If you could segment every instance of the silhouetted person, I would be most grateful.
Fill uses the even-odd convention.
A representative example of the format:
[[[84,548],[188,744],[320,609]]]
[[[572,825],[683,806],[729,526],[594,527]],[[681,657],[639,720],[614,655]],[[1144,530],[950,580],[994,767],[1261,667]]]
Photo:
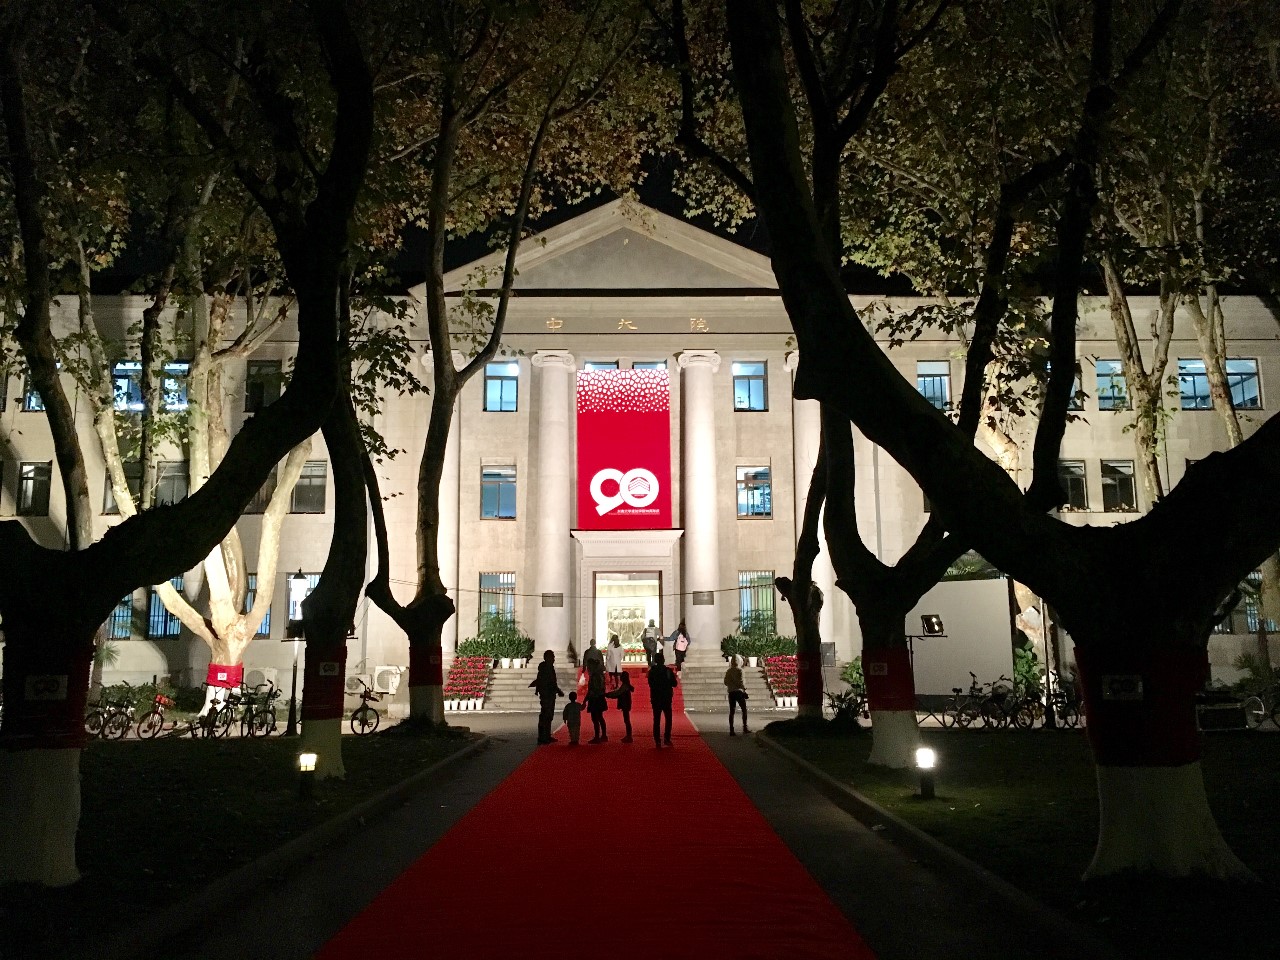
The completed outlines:
[[[623,652],[619,637],[616,633],[611,635],[609,643],[605,651],[605,662],[606,670],[613,682],[614,687],[620,682],[620,677],[622,672]]]
[[[569,739],[569,745],[579,745],[582,705],[577,702],[577,691],[570,693],[567,703],[563,711],[563,719],[568,729]]]
[[[662,653],[657,653],[654,658],[654,664],[648,672],[648,679],[653,716],[653,735],[656,747],[660,747],[664,745],[671,746],[671,733],[673,692],[677,685],[677,679],[674,671],[667,667]],[[665,730],[660,732],[660,720],[665,716]]]
[[[742,713],[742,727],[744,733],[749,733],[747,722],[747,695],[743,674],[738,662],[738,658],[735,656],[730,659],[730,664],[724,677],[724,684],[727,688],[729,707],[729,731],[731,736],[735,736],[735,711],[740,706]]]
[[[604,668],[604,661],[602,652],[596,645],[596,641],[593,637],[589,642],[589,647],[583,654],[581,666],[583,670],[589,678],[593,664],[598,664],[602,672]]]
[[[626,734],[622,740],[625,744],[632,742],[632,728],[630,718],[630,713],[632,706],[632,695],[634,688],[631,683],[630,675],[624,670],[620,677],[620,684],[618,688],[606,694],[606,697],[616,699],[618,707],[622,714],[626,730]]]
[[[675,657],[675,669],[680,671],[691,641],[683,619],[669,639],[671,640]]]
[[[656,627],[654,619],[650,619],[648,625],[645,627],[642,638],[642,644],[646,657],[646,668],[651,668],[653,664],[653,657],[657,653],[660,636],[660,630]]]
[[[549,650],[544,653],[543,662],[539,665],[535,679],[528,686],[534,689],[540,700],[540,710],[538,726],[538,744],[548,744],[552,742],[551,727],[557,698],[565,695],[559,687],[554,667],[555,653]]]
[[[593,727],[593,736],[589,743],[607,742],[607,729],[603,715],[607,708],[605,685],[605,673],[603,663],[599,658],[588,662],[588,682],[586,696],[586,710],[591,716]]]

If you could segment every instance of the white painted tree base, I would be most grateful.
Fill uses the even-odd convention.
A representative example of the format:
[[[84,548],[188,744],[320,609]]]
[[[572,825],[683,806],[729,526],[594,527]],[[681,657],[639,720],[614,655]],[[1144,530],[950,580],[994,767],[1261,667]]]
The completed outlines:
[[[345,778],[345,770],[342,754],[342,736],[344,717],[329,719],[308,719],[302,726],[300,740],[299,753],[312,752],[316,754],[316,779]]]
[[[80,877],[75,858],[75,845],[80,809],[79,749],[33,749],[21,751],[0,751],[0,886],[10,883],[28,883],[51,887],[62,887],[76,882]]]
[[[871,709],[872,748],[867,763],[892,769],[914,768],[916,747],[920,744],[915,711],[887,711]]]
[[[1251,880],[1257,878],[1241,863],[1222,838],[1206,799],[1200,762],[1177,767],[1097,767],[1100,810],[1099,839],[1093,860],[1083,878],[1095,879],[1126,871],[1145,872],[1167,877],[1199,876],[1222,880]]]
[[[441,724],[445,723],[444,710],[443,687],[439,685],[418,685],[409,687],[410,697],[410,720],[429,720],[434,723]]]

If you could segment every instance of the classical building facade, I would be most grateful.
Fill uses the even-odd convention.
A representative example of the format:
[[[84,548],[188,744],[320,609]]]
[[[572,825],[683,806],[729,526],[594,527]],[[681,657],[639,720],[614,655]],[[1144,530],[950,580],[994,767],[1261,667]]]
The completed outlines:
[[[651,210],[612,203],[585,214],[524,245],[503,353],[464,388],[456,411],[440,504],[442,572],[459,610],[446,635],[446,647],[475,632],[484,611],[512,612],[541,649],[581,651],[592,638],[635,635],[652,618],[668,634],[683,618],[699,653],[711,656],[744,615],[775,614],[783,633],[791,630],[790,611],[769,586],[774,574],[788,572],[818,443],[818,405],[791,399],[795,355],[790,329],[768,261],[743,247]],[[1084,298],[1078,352],[1084,401],[1064,440],[1061,465],[1074,523],[1122,523],[1146,509],[1105,297]],[[1008,672],[1010,627],[1006,582],[942,583],[919,607],[947,622],[948,639],[916,651],[920,686],[943,692],[975,672]],[[10,377],[0,415],[0,517],[20,516],[45,543],[60,543],[64,514],[47,424],[19,377]],[[245,658],[251,672],[288,666],[286,573],[297,571],[316,579],[333,530],[326,455],[319,436],[285,524],[272,618]],[[415,589],[415,481],[429,407],[426,397],[388,394],[373,425],[400,454],[379,466],[391,541],[392,587],[404,598]],[[1207,386],[1191,325],[1180,317],[1170,355],[1171,388],[1160,469],[1166,490],[1178,482],[1188,463],[1226,445],[1225,430],[1207,402]],[[861,529],[875,554],[892,563],[909,546],[927,518],[927,502],[913,480],[884,453],[857,439],[857,500]],[[104,629],[121,653],[114,670],[129,680],[166,674],[199,682],[209,656],[141,590]],[[1269,414],[1280,369],[1276,322],[1254,298],[1230,298],[1226,304],[1233,394],[1250,431]],[[957,399],[964,364],[958,341],[928,333],[888,353],[904,376],[941,407]],[[227,414],[233,426],[272,397],[293,343],[286,325],[229,382]],[[352,673],[408,662],[405,641],[386,616],[362,601],[349,654]],[[855,612],[835,586],[824,548],[814,574],[827,596],[822,631],[843,660],[859,653]],[[1213,650],[1215,672],[1226,677],[1257,616],[1243,609]],[[123,332],[146,304],[127,296],[97,305]],[[181,450],[161,472],[161,500],[185,494]],[[487,257],[446,277],[452,303],[494,259]],[[260,519],[247,514],[239,528],[251,559]],[[90,482],[105,490],[102,464],[94,460]],[[1133,303],[1139,319],[1156,305],[1140,297]],[[83,400],[78,406],[86,437],[93,435]],[[181,585],[198,595],[199,577],[191,574]],[[422,364],[434,362],[424,342],[417,342]],[[128,367],[117,371],[128,403]],[[1012,431],[1017,442],[1030,438],[1026,424]],[[64,321],[73,322],[75,305],[63,304]],[[101,524],[113,522],[105,496]],[[876,298],[853,297],[861,310]]]

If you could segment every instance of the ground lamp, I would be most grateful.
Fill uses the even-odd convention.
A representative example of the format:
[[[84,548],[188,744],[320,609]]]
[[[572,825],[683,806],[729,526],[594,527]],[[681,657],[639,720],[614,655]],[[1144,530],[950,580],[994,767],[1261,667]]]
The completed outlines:
[[[299,793],[300,799],[310,801],[313,797],[313,788],[317,759],[317,753],[301,753],[298,757],[298,761],[300,777],[299,784]]]
[[[299,651],[299,642],[304,637],[302,603],[308,592],[308,578],[300,570],[288,578],[288,590],[289,618],[286,631],[286,641],[291,640],[293,644],[293,658],[291,690],[285,736],[297,736],[297,675]],[[311,761],[314,765],[314,755]]]
[[[936,754],[933,749],[926,747],[919,747],[915,752],[915,761],[920,774],[920,799],[931,800],[935,798],[934,775],[934,770],[936,763]]]

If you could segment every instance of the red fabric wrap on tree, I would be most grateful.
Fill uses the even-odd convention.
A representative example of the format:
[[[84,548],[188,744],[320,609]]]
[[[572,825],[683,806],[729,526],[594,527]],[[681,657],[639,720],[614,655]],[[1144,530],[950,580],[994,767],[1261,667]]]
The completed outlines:
[[[815,705],[821,707],[823,689],[820,651],[797,651],[797,697],[799,706]]]
[[[42,749],[80,749],[88,739],[85,729],[85,715],[92,659],[91,655],[74,656],[54,648],[26,651],[33,656],[22,657],[11,642],[6,651],[6,687],[9,692],[4,704],[3,745],[8,750]]]
[[[1208,676],[1207,652],[1199,650],[1142,646],[1115,646],[1104,649],[1075,647],[1075,656],[1083,688],[1087,732],[1098,765],[1124,767],[1168,767],[1185,765],[1200,760],[1201,753],[1195,713],[1195,694],[1203,688]]]
[[[313,649],[309,644],[304,661],[303,681],[304,685],[301,716],[304,723],[308,720],[323,720],[341,718],[344,714],[346,645],[322,651]]]
[[[205,682],[208,686],[232,689],[240,686],[243,680],[244,668],[243,664],[229,665],[223,665],[211,663],[208,668]]]
[[[443,686],[443,659],[440,647],[410,644],[409,657],[409,686]]]
[[[913,672],[909,652],[905,647],[894,647],[884,650],[863,651],[863,663],[868,705],[871,710],[900,711],[915,710],[915,693]]]

